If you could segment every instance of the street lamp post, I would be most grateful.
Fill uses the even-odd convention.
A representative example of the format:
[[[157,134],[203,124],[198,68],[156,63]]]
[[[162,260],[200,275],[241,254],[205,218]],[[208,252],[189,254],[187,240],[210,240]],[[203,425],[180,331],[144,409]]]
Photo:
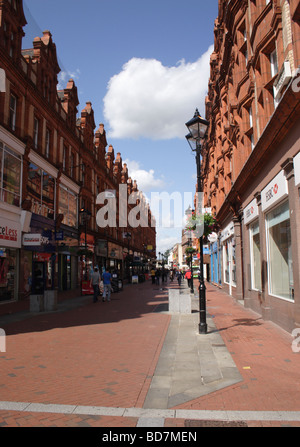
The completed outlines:
[[[186,138],[193,152],[197,153],[196,154],[197,176],[197,184],[198,200],[200,200],[203,190],[203,178],[201,174],[201,158],[202,144],[207,132],[209,122],[200,116],[198,109],[196,109],[194,117],[186,123],[189,133]],[[204,280],[203,263],[203,232],[199,238],[200,248],[200,263],[199,286],[199,308],[200,314],[199,333],[203,334],[207,334],[206,311],[206,289]],[[201,208],[199,213],[202,214],[202,200],[200,204]]]
[[[91,212],[88,210],[84,208],[81,208],[79,212],[82,217],[82,223],[84,223],[85,235],[85,275],[85,279],[89,279],[87,277],[87,224],[91,217]]]
[[[193,295],[194,293],[193,272],[193,255],[192,251],[189,253],[190,257],[190,267],[191,273],[190,286],[190,290]],[[188,245],[192,250],[193,246],[191,231],[189,231],[188,238]],[[193,211],[189,205],[189,207],[184,214],[186,214],[188,218],[192,216]]]

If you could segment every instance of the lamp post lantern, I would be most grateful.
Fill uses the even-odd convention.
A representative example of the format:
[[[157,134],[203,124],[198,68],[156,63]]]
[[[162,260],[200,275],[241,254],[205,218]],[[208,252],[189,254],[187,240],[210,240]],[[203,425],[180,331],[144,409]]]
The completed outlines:
[[[194,117],[186,123],[189,133],[186,138],[193,152],[197,153],[196,154],[197,176],[197,185],[198,201],[202,198],[203,188],[203,178],[201,174],[201,155],[203,142],[206,137],[207,130],[209,125],[209,122],[200,116],[198,109],[196,109]],[[200,263],[199,286],[199,308],[200,314],[199,333],[203,334],[207,334],[206,311],[206,289],[204,280],[203,263],[203,232],[199,238],[200,246]],[[202,214],[202,200],[199,208],[199,202],[198,205],[198,211],[200,207],[200,214]]]

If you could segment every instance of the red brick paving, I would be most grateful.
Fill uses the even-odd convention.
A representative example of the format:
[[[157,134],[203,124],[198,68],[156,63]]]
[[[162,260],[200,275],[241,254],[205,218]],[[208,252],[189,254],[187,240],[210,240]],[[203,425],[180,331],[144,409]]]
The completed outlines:
[[[126,287],[122,293],[112,295],[111,303],[90,303],[82,307],[62,313],[42,314],[23,321],[5,326],[7,337],[7,353],[0,353],[0,401],[13,401],[129,408],[142,406],[150,384],[171,317],[166,314],[153,312],[158,305],[167,301],[167,293],[147,282]],[[269,322],[263,321],[257,314],[244,308],[228,295],[207,284],[207,311],[211,315],[243,378],[242,382],[176,407],[181,409],[271,411],[300,411],[300,354],[293,353],[291,348],[292,336]],[[138,420],[133,418],[0,411],[0,426],[24,426],[38,427],[61,426],[134,427]],[[300,426],[295,422],[250,421],[247,426]],[[184,419],[165,419],[165,427],[184,427]]]
[[[244,380],[242,382],[200,398],[177,408],[216,410],[281,411],[300,411],[300,353],[292,353],[292,336],[286,332],[270,322],[263,321],[258,314],[246,309],[229,296],[210,285],[207,285],[207,311],[213,316],[213,320],[223,339]]]
[[[4,327],[7,335],[6,346],[6,353],[0,356],[0,400],[60,404],[131,407],[142,405],[141,396],[145,396],[158,358],[161,345],[170,320],[170,316],[152,312],[158,304],[165,301],[167,294],[157,293],[147,282],[140,285],[130,286],[120,293],[112,295],[111,303],[91,303],[77,309],[62,313],[45,314]]]

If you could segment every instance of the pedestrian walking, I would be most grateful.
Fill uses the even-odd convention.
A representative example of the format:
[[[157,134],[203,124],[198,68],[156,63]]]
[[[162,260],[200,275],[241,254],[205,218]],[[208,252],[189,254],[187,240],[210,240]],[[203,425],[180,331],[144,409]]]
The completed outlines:
[[[91,274],[91,278],[90,283],[93,288],[94,291],[93,300],[94,303],[98,301],[98,297],[100,294],[100,285],[101,277],[97,267],[95,267],[94,272]]]
[[[181,285],[182,275],[181,271],[178,271],[177,274],[177,279],[179,286]]]
[[[155,276],[155,281],[156,285],[159,285],[160,281],[160,270],[158,269],[156,269]]]
[[[152,268],[150,273],[152,281],[152,284],[155,284],[155,272],[154,268]]]
[[[188,285],[188,287],[191,287],[191,271],[190,269],[188,270],[187,271],[185,275],[185,279],[187,279]]]
[[[110,302],[111,290],[111,283],[112,277],[108,269],[102,275],[103,284],[103,288],[104,288],[102,301],[105,301],[106,297],[108,302],[109,300]]]

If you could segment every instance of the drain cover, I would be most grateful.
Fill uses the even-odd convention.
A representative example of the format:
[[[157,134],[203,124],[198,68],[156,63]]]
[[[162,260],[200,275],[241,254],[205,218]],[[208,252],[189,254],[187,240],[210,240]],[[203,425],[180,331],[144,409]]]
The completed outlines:
[[[187,427],[248,427],[247,423],[243,421],[231,421],[211,420],[185,420],[185,422],[184,426]]]

